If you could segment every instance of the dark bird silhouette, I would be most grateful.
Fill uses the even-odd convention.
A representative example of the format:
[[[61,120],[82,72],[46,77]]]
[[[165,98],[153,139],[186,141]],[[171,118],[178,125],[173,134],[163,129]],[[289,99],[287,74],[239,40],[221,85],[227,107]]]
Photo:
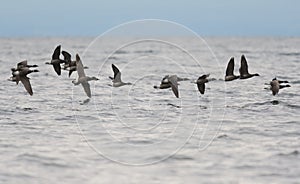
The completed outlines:
[[[226,70],[225,81],[231,81],[239,78],[239,76],[235,76],[234,73],[234,59],[235,58],[231,57],[228,63]]]
[[[241,58],[241,65],[239,70],[240,74],[240,79],[246,79],[250,78],[254,76],[258,76],[260,75],[256,73],[254,74],[249,74],[248,70],[248,66],[247,61],[244,55],[242,55]]]
[[[160,85],[158,86],[154,86],[155,89],[164,89],[171,88],[174,94],[177,98],[179,98],[178,83],[178,79],[177,75],[166,75],[162,80]]]
[[[65,63],[63,69],[69,71],[69,78],[73,72],[77,70],[76,64],[76,60],[71,60],[71,54],[70,54],[66,51],[62,51],[62,55],[64,56],[64,61]],[[84,66],[84,69],[86,69],[89,67]]]
[[[205,90],[205,83],[209,82],[208,81],[207,77],[208,78],[210,74],[207,74],[205,75],[200,76],[196,82],[198,89],[201,94],[204,94]]]
[[[62,50],[62,54],[64,57],[65,64],[63,69],[66,70],[70,71],[69,72],[69,77],[71,76],[72,72],[76,71],[76,61],[72,61],[71,58],[71,54],[67,53],[69,52],[63,51]]]
[[[20,80],[19,75],[19,73],[23,74],[27,74],[26,75],[33,72],[38,72],[38,70],[34,69],[36,70],[31,70],[28,68],[33,67],[38,67],[38,65],[28,65],[27,60],[17,63],[17,67],[15,68],[11,68],[12,74],[12,78],[11,76],[9,80],[13,82],[17,82],[15,83],[18,84]]]
[[[61,75],[61,65],[59,64],[64,63],[65,63],[65,61],[60,59],[61,45],[58,45],[55,49],[52,55],[52,57],[51,62],[47,62],[44,64],[53,65],[53,67],[55,71],[58,75]]]
[[[21,81],[25,88],[28,93],[32,96],[33,94],[32,88],[29,79],[31,79],[27,77],[27,75],[33,72],[38,72],[40,71],[36,69],[32,70],[28,67],[37,67],[37,65],[29,65],[28,66],[27,61],[23,61],[17,64],[17,68],[13,68],[11,69],[12,73],[12,77],[10,79],[18,84],[19,82],[20,81]]]
[[[37,67],[39,66],[35,64],[33,65],[28,65],[28,64],[27,60],[25,60],[23,61],[18,63],[17,65],[17,69],[20,69],[24,67],[29,67],[27,68],[32,67]]]

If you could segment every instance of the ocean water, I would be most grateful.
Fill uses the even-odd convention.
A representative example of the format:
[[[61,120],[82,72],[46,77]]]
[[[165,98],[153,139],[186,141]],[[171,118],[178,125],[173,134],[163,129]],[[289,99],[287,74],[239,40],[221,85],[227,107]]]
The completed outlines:
[[[83,38],[1,38],[0,53],[1,74],[0,99],[0,183],[230,183],[299,183],[300,179],[300,71],[300,38],[285,38],[263,37],[256,38],[228,37],[207,37],[200,39],[185,37],[165,37],[150,39],[129,37]],[[90,82],[93,97],[89,101],[81,86],[74,86],[71,81],[77,77],[76,71],[69,79],[67,72],[63,71],[61,76],[57,76],[52,67],[44,63],[50,60],[53,50],[59,44],[74,57],[77,52],[81,57],[83,64],[89,67],[86,71],[87,76],[96,76],[100,80]],[[11,76],[10,68],[15,67],[16,63],[26,59],[31,64],[38,64],[40,72],[29,75],[34,93],[32,97],[27,93],[21,83],[17,85],[7,80]],[[225,83],[223,79],[226,67],[230,57],[235,57],[235,71],[237,75],[242,53],[247,57],[250,73],[259,73],[260,76],[245,80],[237,80]],[[153,88],[166,74],[176,74],[181,77],[187,77],[191,81],[181,81],[179,87],[180,98],[176,99],[170,89],[158,90]],[[290,81],[291,88],[282,89],[276,97],[264,85],[274,78]],[[113,76],[111,67],[112,62],[122,71],[122,80],[134,84],[114,89],[108,76]],[[205,94],[201,95],[193,81],[203,74],[209,73],[212,80],[206,84]]]

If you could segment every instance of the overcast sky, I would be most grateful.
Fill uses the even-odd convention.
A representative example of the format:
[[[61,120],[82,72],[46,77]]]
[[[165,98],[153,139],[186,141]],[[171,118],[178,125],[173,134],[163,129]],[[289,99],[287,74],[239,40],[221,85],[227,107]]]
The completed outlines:
[[[300,36],[300,1],[296,0],[207,0],[146,0],[109,0],[105,1],[97,0],[85,0],[81,1],[71,0],[1,0],[0,11],[0,37],[27,36],[96,36],[104,32],[113,27],[128,21],[143,19],[160,19],[172,21],[188,27],[200,35],[208,36]]]

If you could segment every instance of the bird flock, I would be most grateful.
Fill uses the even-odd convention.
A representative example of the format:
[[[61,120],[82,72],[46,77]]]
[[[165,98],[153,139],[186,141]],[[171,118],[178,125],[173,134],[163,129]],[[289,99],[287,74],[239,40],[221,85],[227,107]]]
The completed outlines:
[[[79,76],[71,82],[75,85],[81,84],[87,96],[90,98],[92,97],[90,88],[89,81],[95,80],[96,82],[99,78],[86,76],[84,69],[89,68],[84,66],[79,55],[76,53],[76,60],[71,60],[72,56],[66,51],[61,51],[61,45],[58,45],[55,49],[52,55],[51,61],[44,64],[52,65],[54,70],[58,74],[56,75],[61,75],[61,70],[69,71],[69,78],[75,70]],[[40,72],[36,69],[39,65],[29,65],[27,60],[17,63],[17,68],[11,68],[12,76],[7,80],[9,80],[17,84],[21,81],[24,86],[26,90],[32,97],[33,91],[30,83],[30,79],[27,75],[34,72]],[[234,67],[235,65],[233,56],[229,61],[225,73],[225,82],[232,81],[238,79],[246,79],[251,78],[255,76],[259,76],[259,74],[250,74],[248,71],[248,66],[246,58],[243,54],[241,57],[241,62],[239,70],[239,75],[234,75]],[[167,75],[163,77],[159,86],[154,86],[155,89],[166,89],[171,88],[175,96],[179,99],[178,82],[183,81],[189,81],[189,78],[181,78],[176,75]],[[113,81],[111,86],[116,87],[120,87],[126,85],[132,85],[132,83],[126,82],[121,81],[121,73],[116,65],[112,64],[112,68],[114,75],[113,77],[108,77]],[[288,83],[288,81],[284,81],[278,80],[275,77],[268,85],[273,95],[277,95],[280,89],[288,87],[292,87]],[[200,94],[205,94],[205,83],[214,80],[209,78],[210,74],[206,74],[200,76],[194,83],[196,84]],[[61,54],[63,55],[63,59],[59,59]]]

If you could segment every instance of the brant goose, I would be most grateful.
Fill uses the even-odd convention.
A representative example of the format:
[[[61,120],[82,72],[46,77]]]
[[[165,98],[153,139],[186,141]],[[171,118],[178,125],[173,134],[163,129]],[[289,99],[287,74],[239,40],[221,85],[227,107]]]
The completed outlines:
[[[55,49],[53,54],[52,57],[51,62],[47,62],[44,64],[53,65],[53,67],[55,71],[58,75],[61,75],[61,68],[60,64],[63,63],[65,63],[65,61],[60,59],[60,57],[59,59],[61,49],[61,45],[58,45]]]
[[[99,80],[98,78],[94,77],[89,77],[85,75],[84,68],[81,60],[78,54],[76,54],[76,69],[78,74],[78,78],[77,80],[73,80],[72,83],[75,85],[79,85],[80,83],[83,87],[85,92],[90,99],[91,97],[91,93],[90,86],[88,82],[88,81],[95,80]]]
[[[234,73],[234,59],[235,58],[231,57],[228,63],[226,70],[225,81],[231,81],[239,78],[239,76],[235,76]]]
[[[242,55],[241,58],[241,65],[239,70],[240,74],[240,79],[246,79],[250,78],[254,76],[258,76],[260,75],[256,73],[254,74],[249,74],[248,70],[248,66],[247,61],[244,55]]]
[[[178,79],[177,75],[166,75],[162,80],[160,86],[154,86],[155,89],[163,89],[172,88],[172,90],[174,94],[177,98],[179,98],[178,85]]]
[[[113,84],[113,87],[120,87],[126,85],[132,85],[132,83],[126,83],[122,82],[121,77],[121,73],[117,67],[113,64],[112,63],[112,68],[114,73],[114,77],[108,77],[112,80]]]
[[[207,77],[208,78],[210,74],[207,74],[205,75],[200,76],[196,82],[198,89],[201,94],[204,94],[205,90],[205,83],[209,82],[208,81]]]
[[[291,87],[289,84],[281,85],[281,83],[290,83],[287,81],[283,81],[277,80],[275,77],[270,83],[271,86],[270,89],[271,90],[273,95],[276,96],[274,95],[278,94],[280,88],[281,89],[287,87]]]

